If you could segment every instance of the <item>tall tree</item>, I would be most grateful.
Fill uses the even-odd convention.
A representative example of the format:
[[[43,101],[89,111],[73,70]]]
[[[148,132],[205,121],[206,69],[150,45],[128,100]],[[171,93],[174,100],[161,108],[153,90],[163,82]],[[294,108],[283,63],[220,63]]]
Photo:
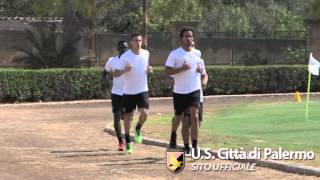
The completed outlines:
[[[170,23],[173,21],[189,21],[200,20],[202,15],[201,11],[201,7],[199,3],[201,1],[197,0],[159,0],[155,1],[151,1],[150,6],[149,13],[150,11],[150,29],[151,31],[160,32],[168,32],[170,29]]]
[[[96,12],[97,14],[97,25],[99,30],[104,31],[109,31],[123,33],[128,33],[140,31],[142,30],[143,17],[142,6],[143,1],[139,0],[132,0],[128,1],[124,0],[108,0],[103,6],[99,6]]]

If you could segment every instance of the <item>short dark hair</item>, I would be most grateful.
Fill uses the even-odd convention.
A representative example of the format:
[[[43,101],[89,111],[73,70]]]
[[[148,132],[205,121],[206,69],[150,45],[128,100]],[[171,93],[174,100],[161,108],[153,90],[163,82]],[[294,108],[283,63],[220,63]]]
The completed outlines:
[[[194,30],[190,28],[186,27],[185,26],[182,30],[181,28],[180,34],[180,38],[182,38],[184,33],[188,31],[191,31],[194,37]]]
[[[119,40],[117,45],[119,48],[120,44],[128,43],[126,42],[128,41],[123,40]]]
[[[139,33],[135,33],[130,35],[130,40],[131,40],[135,37],[139,36],[143,36]]]

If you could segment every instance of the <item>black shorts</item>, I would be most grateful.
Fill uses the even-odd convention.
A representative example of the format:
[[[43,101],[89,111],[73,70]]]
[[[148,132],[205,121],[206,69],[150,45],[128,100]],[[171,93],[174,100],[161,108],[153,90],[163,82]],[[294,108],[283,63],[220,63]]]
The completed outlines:
[[[111,94],[112,111],[114,113],[118,112],[122,113],[123,107],[123,96],[118,95],[114,94]]]
[[[201,121],[202,123],[203,117],[202,118],[203,115],[203,104],[204,103],[200,102],[200,106],[198,115],[200,123]],[[184,112],[184,116],[189,118],[189,121],[191,120],[190,115],[190,110],[188,109]],[[191,122],[188,123],[192,124],[191,123]]]
[[[200,108],[200,90],[197,90],[188,94],[183,94],[173,93],[173,100],[175,112],[175,115],[182,115],[188,108],[193,106],[199,108]]]
[[[125,113],[130,113],[136,109],[136,107],[140,108],[144,108],[149,109],[149,97],[148,92],[143,92],[138,94],[132,95],[128,95],[124,94],[123,98],[123,102],[124,104],[123,109]]]

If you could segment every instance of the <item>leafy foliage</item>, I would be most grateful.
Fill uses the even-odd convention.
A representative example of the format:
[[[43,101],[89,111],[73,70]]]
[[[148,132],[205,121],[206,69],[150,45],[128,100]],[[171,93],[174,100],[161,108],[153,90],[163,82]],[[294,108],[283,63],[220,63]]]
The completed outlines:
[[[20,16],[34,16],[34,12],[32,8],[32,0],[1,0],[0,3],[0,16],[9,16],[13,17]]]
[[[201,31],[209,32],[236,31],[297,31],[304,30],[303,21],[307,7],[312,10],[314,17],[319,17],[319,8],[320,4],[319,0],[228,0],[149,0],[149,25],[150,31],[159,33],[170,31],[170,23],[173,21],[200,21]],[[99,1],[95,0],[19,0],[4,0],[0,2],[0,15],[7,15],[11,16],[22,15],[51,16],[55,16],[64,17],[70,9],[73,9],[84,24],[91,26],[100,31],[110,31],[122,33],[127,33],[136,32],[141,30],[143,17],[142,10],[142,0],[103,0]]]
[[[0,102],[31,101],[57,101],[68,100],[83,99],[102,98],[107,96],[107,91],[102,89],[108,88],[108,84],[104,84],[104,88],[100,82],[101,78],[101,74],[100,70],[92,69],[59,69],[37,70],[22,70],[6,69],[4,70],[0,70]]]
[[[0,72],[0,102],[29,101],[47,101],[70,100],[84,99],[105,98],[110,97],[111,79],[105,80],[101,77],[102,69],[60,69],[36,70],[2,69]],[[307,67],[303,65],[288,65],[286,66],[245,66],[241,67],[229,66],[208,66],[207,71],[209,78],[208,87],[204,89],[205,95],[228,94],[266,93],[280,93],[293,92],[297,90],[305,93],[307,85]],[[162,96],[171,96],[173,90],[166,82],[163,68],[155,68],[153,74],[149,76],[149,93],[151,97]],[[312,91],[320,91],[320,80],[316,78],[311,81]]]

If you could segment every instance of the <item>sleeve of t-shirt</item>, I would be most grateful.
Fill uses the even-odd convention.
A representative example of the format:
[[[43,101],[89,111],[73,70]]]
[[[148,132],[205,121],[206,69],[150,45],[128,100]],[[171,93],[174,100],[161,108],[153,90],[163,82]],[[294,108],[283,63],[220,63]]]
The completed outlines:
[[[172,67],[174,67],[175,63],[175,59],[173,53],[170,53],[166,61],[165,66]]]
[[[201,54],[202,55],[200,50],[196,49],[194,49],[195,54],[200,58],[201,58]]]
[[[112,71],[111,62],[112,58],[113,57],[109,58],[105,65],[105,70],[108,72]]]
[[[117,64],[116,62],[115,69],[119,70],[123,70],[125,67],[126,63],[124,62],[126,62],[125,57],[126,56],[122,55],[119,60]]]
[[[200,64],[201,62],[201,66],[203,70],[202,71],[202,75],[206,75],[207,74],[205,66],[204,61],[202,58]]]
[[[146,69],[148,66],[149,64],[150,66],[150,59],[149,61],[150,54],[148,50],[146,50],[147,62]]]
[[[148,63],[149,64],[150,60],[149,62],[150,54],[148,50],[146,50],[146,52]]]

